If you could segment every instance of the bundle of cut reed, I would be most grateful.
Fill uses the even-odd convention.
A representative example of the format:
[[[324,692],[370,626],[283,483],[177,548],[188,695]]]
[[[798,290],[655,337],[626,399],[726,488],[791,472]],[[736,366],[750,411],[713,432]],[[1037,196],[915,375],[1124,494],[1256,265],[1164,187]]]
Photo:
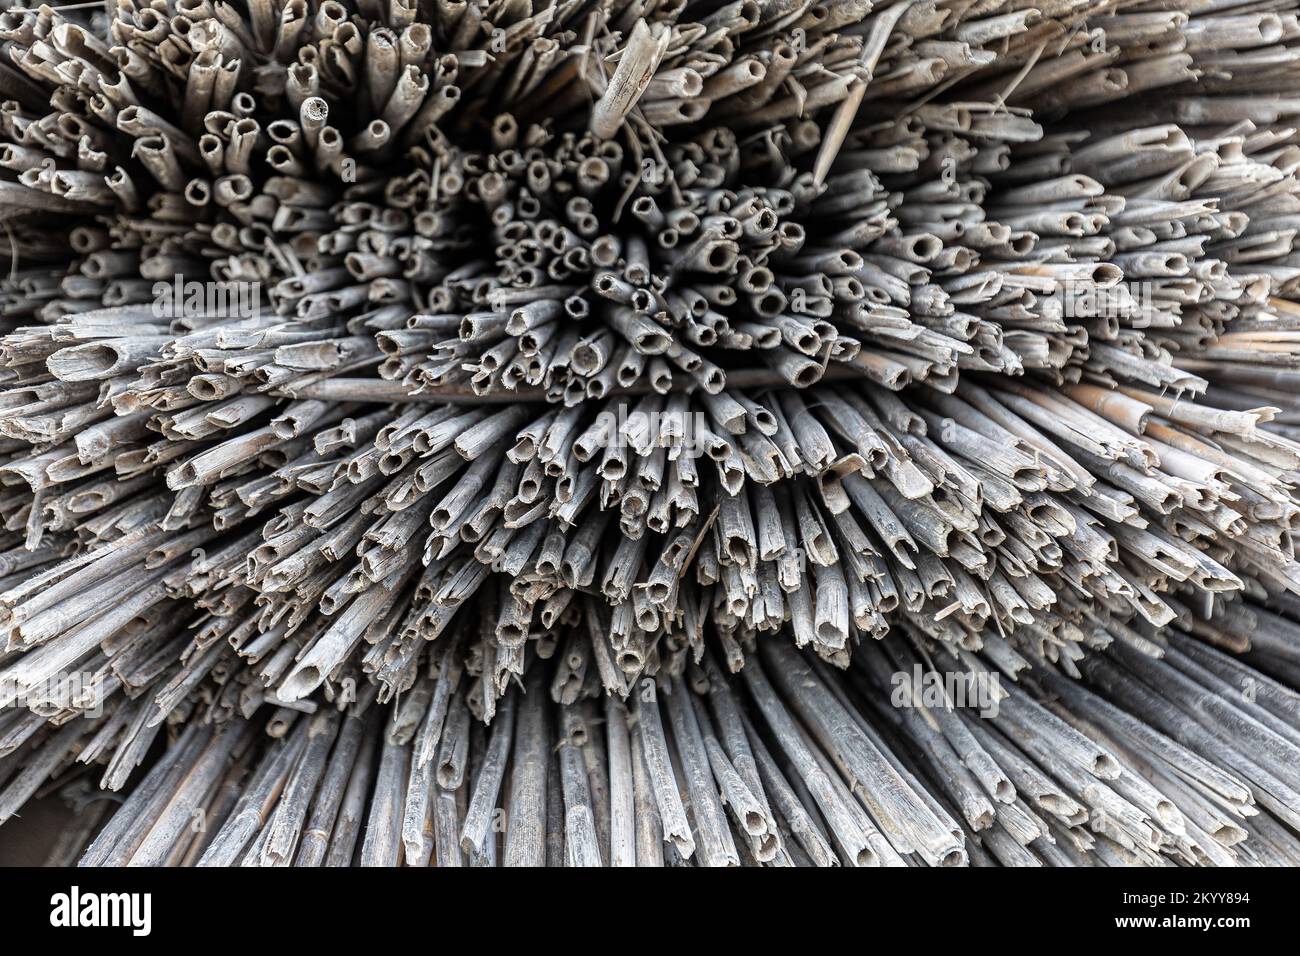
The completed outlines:
[[[0,304],[0,822],[46,792],[93,807],[58,844],[56,860],[94,865],[963,865],[1275,864],[1300,862],[1300,571],[1291,534],[1300,510],[1300,21],[1291,3],[831,1],[590,0],[118,0],[107,12],[14,6],[0,13],[0,221],[8,267]]]

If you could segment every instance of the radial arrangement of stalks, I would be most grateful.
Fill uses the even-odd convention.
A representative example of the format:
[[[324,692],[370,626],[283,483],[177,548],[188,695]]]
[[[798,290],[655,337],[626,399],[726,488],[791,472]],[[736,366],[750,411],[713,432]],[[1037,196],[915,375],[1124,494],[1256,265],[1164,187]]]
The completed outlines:
[[[1300,863],[1300,326],[1300,20],[1292,0],[298,0],[112,0],[63,8],[0,5],[0,820],[16,828],[30,800],[62,798],[76,807],[49,860],[84,865],[1089,865],[1270,865]]]

